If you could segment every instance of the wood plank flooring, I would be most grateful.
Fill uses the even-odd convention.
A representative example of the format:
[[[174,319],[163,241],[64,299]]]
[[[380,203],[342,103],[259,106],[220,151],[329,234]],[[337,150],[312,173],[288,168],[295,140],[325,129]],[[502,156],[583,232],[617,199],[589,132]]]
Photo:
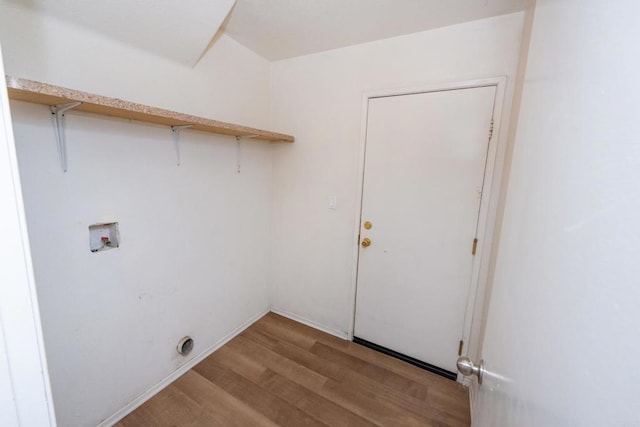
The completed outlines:
[[[406,426],[470,426],[468,393],[465,388],[454,382],[356,344],[335,337],[270,312],[261,319],[118,423],[116,427],[145,426]]]

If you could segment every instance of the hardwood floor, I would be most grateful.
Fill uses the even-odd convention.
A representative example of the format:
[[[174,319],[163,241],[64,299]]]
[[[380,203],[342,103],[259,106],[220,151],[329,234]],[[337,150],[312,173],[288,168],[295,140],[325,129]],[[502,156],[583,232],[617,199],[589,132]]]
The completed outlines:
[[[459,384],[351,342],[345,341],[270,312],[261,319],[118,423],[117,427],[142,426],[449,426],[470,426],[468,391]]]

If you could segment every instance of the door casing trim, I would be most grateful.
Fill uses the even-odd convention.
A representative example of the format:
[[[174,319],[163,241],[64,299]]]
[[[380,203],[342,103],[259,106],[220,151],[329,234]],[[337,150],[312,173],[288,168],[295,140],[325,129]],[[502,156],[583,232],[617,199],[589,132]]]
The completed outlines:
[[[464,326],[461,337],[464,341],[463,355],[474,358],[480,347],[481,324],[485,301],[485,295],[489,273],[491,249],[494,243],[494,233],[500,192],[505,180],[503,174],[507,140],[506,129],[502,129],[502,118],[505,100],[506,88],[508,80],[506,75],[465,81],[445,82],[423,85],[415,87],[377,90],[364,92],[362,97],[361,120],[358,154],[356,193],[356,201],[353,238],[352,271],[349,306],[351,310],[349,321],[348,339],[354,339],[359,251],[359,238],[363,200],[364,173],[369,100],[375,98],[492,86],[496,88],[493,113],[494,131],[488,149],[482,197],[478,220],[477,235],[479,242],[473,262],[472,277],[466,305]],[[464,377],[458,373],[457,382],[467,383]]]

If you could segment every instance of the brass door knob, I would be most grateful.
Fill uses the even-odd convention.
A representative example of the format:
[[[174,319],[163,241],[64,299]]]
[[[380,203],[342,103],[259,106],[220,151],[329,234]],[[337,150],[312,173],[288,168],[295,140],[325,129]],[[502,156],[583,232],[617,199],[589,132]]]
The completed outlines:
[[[371,240],[368,238],[364,238],[361,243],[362,247],[369,247],[371,244]]]

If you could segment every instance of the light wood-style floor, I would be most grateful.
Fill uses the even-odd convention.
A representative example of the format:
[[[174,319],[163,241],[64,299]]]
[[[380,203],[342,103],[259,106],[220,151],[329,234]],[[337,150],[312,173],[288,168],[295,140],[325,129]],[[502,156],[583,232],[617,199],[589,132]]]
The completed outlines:
[[[419,426],[470,426],[470,416],[467,390],[454,382],[356,344],[332,336],[270,312],[261,319],[118,423],[117,427],[142,426]]]

